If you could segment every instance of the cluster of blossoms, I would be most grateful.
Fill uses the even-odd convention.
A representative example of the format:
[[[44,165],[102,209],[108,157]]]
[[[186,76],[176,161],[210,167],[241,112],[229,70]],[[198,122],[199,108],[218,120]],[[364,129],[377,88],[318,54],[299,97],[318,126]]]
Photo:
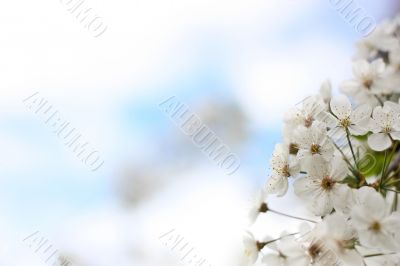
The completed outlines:
[[[369,36],[360,42],[353,67],[353,79],[342,83],[340,89],[343,94],[332,96],[330,82],[325,82],[322,86],[319,94],[306,98],[301,105],[288,112],[285,119],[284,142],[276,145],[271,161],[272,173],[250,214],[252,222],[265,213],[271,213],[297,219],[304,220],[296,233],[282,233],[279,239],[256,235],[248,231],[244,239],[245,253],[251,264],[278,266],[297,265],[400,265],[400,213],[398,209],[398,194],[400,190],[400,111],[400,16],[393,20],[385,22],[381,25]],[[289,185],[293,186],[294,193],[315,217],[311,219],[299,218],[278,211],[268,203],[267,198],[273,195],[281,197],[287,193]]]

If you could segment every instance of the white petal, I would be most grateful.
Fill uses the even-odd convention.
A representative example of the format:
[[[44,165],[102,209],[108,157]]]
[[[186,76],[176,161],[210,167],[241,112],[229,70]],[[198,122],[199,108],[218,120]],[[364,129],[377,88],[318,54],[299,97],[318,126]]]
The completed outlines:
[[[289,171],[291,176],[294,177],[298,174],[299,174],[300,170],[301,170],[299,161],[295,158],[292,158],[289,163]]]
[[[347,250],[339,254],[340,260],[342,262],[346,265],[360,266],[364,265],[363,259],[361,255],[355,250]]]
[[[395,234],[399,234],[400,228],[400,213],[398,212],[393,212],[389,217],[385,218],[383,222],[382,221],[382,226],[388,231],[391,233]]]
[[[375,60],[371,63],[372,72],[373,71],[375,75],[377,75],[381,73],[385,70],[385,65],[384,61],[380,58]]]
[[[334,153],[334,149],[332,145],[329,143],[327,143],[322,149],[320,153],[322,158],[326,161],[324,162],[329,162],[331,159]]]
[[[295,130],[294,135],[294,139],[297,144],[302,148],[308,149],[311,144],[312,144],[313,140],[312,138],[310,129],[307,128],[303,126],[300,126]]]
[[[327,102],[331,97],[332,86],[330,80],[327,80],[323,82],[320,88],[320,94],[324,100],[325,101]]]
[[[332,199],[335,210],[345,213],[347,210],[349,198],[351,192],[351,188],[344,184],[335,184],[335,187],[333,193]]]
[[[272,194],[277,194],[277,196],[282,196],[287,193],[288,187],[288,181],[286,177],[279,176],[277,175],[273,175],[268,181],[266,187],[267,192],[268,192]]]
[[[303,161],[303,166],[308,175],[309,176],[317,179],[321,179],[327,175],[329,174],[328,171],[328,167],[325,161],[322,156],[316,155]]]
[[[364,105],[359,106],[355,109],[351,115],[351,118],[352,122],[356,123],[360,121],[370,117],[372,112],[372,108],[368,104],[364,104]]]
[[[392,144],[390,137],[387,134],[383,133],[374,133],[368,137],[368,144],[371,148],[372,149],[376,151],[383,151],[390,147]]]
[[[297,196],[301,198],[306,199],[312,197],[313,197],[313,195],[318,193],[319,186],[310,178],[308,177],[303,177],[296,180],[293,185],[294,191]]]
[[[352,210],[351,213],[351,220],[354,227],[360,230],[367,229],[369,226],[372,220],[373,219],[365,209],[363,206],[356,205]]]
[[[331,212],[333,208],[333,204],[328,193],[324,192],[322,192],[318,194],[314,194],[315,197],[312,200],[312,202],[310,206],[313,213],[314,214],[318,216],[323,216],[330,213]]]
[[[338,126],[339,121],[338,120],[337,118],[336,118],[331,114],[327,112],[325,112],[324,115],[323,119],[321,121],[327,124],[330,128],[334,128],[334,127]]]
[[[350,116],[352,110],[350,100],[345,96],[343,94],[332,99],[330,103],[331,110],[339,119],[343,119],[346,118]]]
[[[368,127],[369,126],[352,125],[350,127],[349,125],[349,130],[351,134],[357,136],[361,136],[367,134],[369,130]]]
[[[369,131],[374,132],[372,133],[377,133],[381,132],[381,127],[379,123],[378,125],[378,122],[373,119],[370,119],[369,122],[368,127]]]
[[[384,111],[383,107],[379,106],[378,106],[374,108],[373,113],[373,120],[379,125],[384,125],[387,119],[387,115]]]
[[[368,75],[370,68],[369,63],[365,60],[360,60],[358,61],[353,63],[353,72],[354,76],[358,77],[359,78],[366,77],[364,76]]]
[[[347,94],[353,95],[354,94],[358,92],[361,88],[361,86],[359,82],[352,80],[348,80],[350,81],[344,81],[340,86],[341,91]]]
[[[262,262],[266,265],[276,266],[280,266],[284,265],[283,258],[278,255],[272,254],[268,254],[263,257]]]
[[[400,132],[398,131],[390,133],[391,137],[396,140],[400,140]]]
[[[330,175],[332,179],[336,181],[340,181],[344,179],[347,175],[349,171],[347,165],[343,159],[341,157],[337,156],[335,157],[334,157],[332,161],[332,165]]]
[[[308,150],[303,149],[299,150],[296,156],[297,159],[301,161],[308,158],[312,157],[312,155],[310,151]]]
[[[376,219],[380,219],[384,217],[386,212],[386,203],[382,195],[379,193],[374,189],[370,187],[363,187],[357,191],[358,201],[357,205],[361,206],[364,208],[365,214],[369,214],[367,215]]]

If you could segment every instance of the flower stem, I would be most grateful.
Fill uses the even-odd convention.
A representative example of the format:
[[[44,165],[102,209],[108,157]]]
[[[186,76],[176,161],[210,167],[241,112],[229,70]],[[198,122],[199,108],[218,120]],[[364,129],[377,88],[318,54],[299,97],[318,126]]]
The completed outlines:
[[[291,218],[299,220],[306,221],[313,223],[317,223],[316,221],[305,218],[298,217],[282,213],[282,212],[277,211],[269,209],[270,212],[283,216],[290,218]]]
[[[286,237],[291,236],[298,234],[300,233],[298,232],[296,233],[294,233],[282,236],[276,239],[271,240],[264,243],[267,245],[280,240]]]
[[[385,178],[387,173],[388,174],[391,172],[387,172],[389,167],[389,164],[392,162],[393,158],[398,146],[398,142],[396,140],[395,143],[392,148],[392,150],[389,157],[389,161],[385,169]]]
[[[384,104],[382,100],[383,99],[381,99],[376,95],[374,95],[375,97],[383,108]]]
[[[350,133],[348,129],[346,127],[346,135],[349,145],[354,161],[355,166],[357,170],[358,171],[359,171],[357,162],[353,147],[350,139]]]
[[[400,191],[395,190],[393,189],[387,188],[383,188],[384,190],[393,192],[398,193],[400,193]]]
[[[395,194],[393,200],[392,207],[391,211],[392,209],[392,213],[393,212],[397,210],[398,200],[398,194]]]
[[[332,140],[332,142],[335,147],[341,154],[344,160],[352,170],[352,172],[355,171],[355,170],[353,166],[348,159],[344,153],[336,143]]]
[[[381,177],[382,182],[385,176],[385,172],[387,159],[387,150],[385,150],[384,160],[382,170]]]
[[[380,253],[365,255],[362,257],[366,258],[379,256],[392,255],[397,254],[394,252],[392,253],[385,254],[381,253]]]

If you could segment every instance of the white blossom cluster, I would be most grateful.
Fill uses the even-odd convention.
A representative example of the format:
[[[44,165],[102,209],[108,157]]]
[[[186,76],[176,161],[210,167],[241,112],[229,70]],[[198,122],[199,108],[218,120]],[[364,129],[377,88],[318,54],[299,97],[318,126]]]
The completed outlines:
[[[353,78],[340,84],[341,95],[332,97],[330,81],[325,82],[322,86],[319,94],[306,98],[301,105],[288,112],[285,118],[283,143],[277,144],[273,153],[271,163],[272,173],[250,214],[252,222],[265,213],[272,213],[290,218],[304,220],[296,233],[282,233],[281,237],[273,239],[268,237],[255,235],[249,231],[244,237],[245,253],[251,265],[257,263],[270,266],[303,265],[400,265],[400,214],[398,206],[398,193],[400,193],[400,150],[398,146],[400,137],[400,16],[392,20],[384,22],[370,35],[358,44],[357,54],[353,63]],[[311,219],[297,217],[278,211],[268,203],[267,197],[274,195],[281,197],[287,193],[289,185],[293,186],[294,193],[315,217]]]

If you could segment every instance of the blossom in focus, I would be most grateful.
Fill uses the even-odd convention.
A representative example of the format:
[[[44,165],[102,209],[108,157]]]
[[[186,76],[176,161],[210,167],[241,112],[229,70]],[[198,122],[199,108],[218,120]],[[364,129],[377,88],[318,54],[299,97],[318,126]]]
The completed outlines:
[[[388,149],[392,144],[392,140],[400,140],[400,106],[394,103],[390,102],[385,102],[383,107],[379,106],[375,107],[370,125],[373,134],[368,137],[368,143],[371,148],[376,151],[382,151]]]
[[[353,209],[351,215],[351,220],[354,227],[358,232],[359,240],[362,245],[373,248],[381,247],[382,251],[399,251],[400,244],[396,239],[399,233],[400,227],[400,213],[396,212],[390,213],[387,204],[382,196],[372,188],[364,187],[358,190],[358,195],[359,201]]]
[[[286,195],[290,185],[293,185],[294,193],[302,200],[298,203],[306,205],[313,215],[296,215],[271,209],[259,202],[253,213],[255,217],[262,211],[280,215],[287,219],[302,221],[300,232],[263,243],[253,241],[253,249],[258,252],[263,249],[262,265],[352,265],[357,266],[400,265],[400,181],[400,151],[398,147],[400,136],[400,15],[395,19],[385,22],[361,42],[356,60],[353,65],[354,79],[342,83],[341,89],[346,95],[332,97],[330,83],[325,81],[319,93],[304,100],[302,106],[294,109],[286,115],[284,122],[283,144],[277,144],[271,160],[272,173],[267,185],[266,192],[280,196]],[[383,155],[374,151],[390,150]],[[271,225],[266,220],[265,229]],[[293,177],[294,183],[287,182]],[[356,108],[352,109],[352,102]]]
[[[302,160],[318,156],[322,156],[325,160],[329,160],[333,154],[334,150],[332,144],[327,136],[326,130],[322,127],[315,124],[309,128],[303,127],[304,126],[299,126],[294,133],[294,138],[296,141],[299,150],[297,154],[297,159]]]
[[[334,115],[329,115],[331,122],[332,120],[331,128],[340,128],[346,131],[348,130],[351,134],[356,135],[364,135],[368,132],[368,128],[370,120],[372,109],[369,105],[365,104],[360,106],[353,110],[351,104],[349,100],[346,96],[341,95],[332,99],[330,103],[331,110]]]
[[[285,122],[290,125],[294,128],[300,125],[304,126],[304,127],[308,128],[312,126],[314,122],[318,120],[318,117],[327,107],[322,97],[318,95],[318,96],[307,97],[302,103],[302,106],[299,108],[292,108],[289,112],[285,114]]]
[[[358,265],[362,266],[363,262],[362,255],[355,249],[357,237],[357,232],[351,225],[348,218],[344,215],[337,212],[327,216],[322,223],[321,227],[323,228],[324,232],[324,237],[325,237],[327,246],[334,252],[338,258],[338,260],[346,265]]]
[[[273,174],[268,181],[266,188],[268,192],[272,194],[276,194],[279,196],[283,196],[287,192],[288,186],[288,177],[295,177],[300,171],[300,166],[298,161],[295,157],[290,155],[289,148],[282,144],[277,144],[273,153],[271,162]]]
[[[345,178],[348,172],[348,168],[342,159],[335,157],[332,161],[332,163],[327,163],[320,157],[316,157],[311,160],[308,160],[305,164],[305,168],[307,175],[295,181],[294,188],[296,195],[305,200],[313,213],[318,216],[322,216],[330,213],[334,207],[338,210],[342,196],[347,194],[350,189],[347,185],[338,182],[341,181]]]

